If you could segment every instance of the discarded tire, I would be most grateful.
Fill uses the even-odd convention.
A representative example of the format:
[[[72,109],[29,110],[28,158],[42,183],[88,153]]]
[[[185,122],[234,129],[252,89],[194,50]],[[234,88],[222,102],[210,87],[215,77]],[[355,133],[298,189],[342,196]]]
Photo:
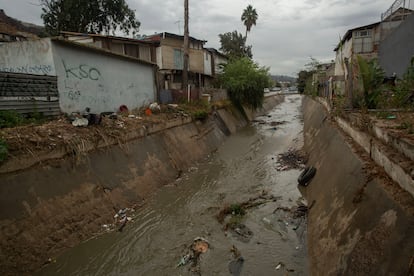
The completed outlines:
[[[306,186],[307,186],[309,181],[313,178],[316,172],[316,168],[315,168],[311,166],[310,167],[306,167],[304,171],[302,172],[298,178],[298,181],[299,185]]]

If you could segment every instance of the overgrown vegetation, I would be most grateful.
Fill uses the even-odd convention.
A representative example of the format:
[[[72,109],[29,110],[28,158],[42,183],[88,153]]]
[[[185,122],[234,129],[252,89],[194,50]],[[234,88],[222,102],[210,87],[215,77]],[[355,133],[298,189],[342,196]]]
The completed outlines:
[[[223,73],[220,76],[220,81],[222,85],[227,91],[231,101],[243,114],[243,106],[256,110],[262,106],[264,98],[264,88],[270,86],[271,82],[268,68],[263,67],[259,67],[259,65],[248,58],[244,57],[230,60],[224,67]]]
[[[0,138],[0,163],[6,160],[8,156],[8,149],[6,141],[4,141],[4,140]]]
[[[14,127],[33,123],[37,124],[39,123],[43,123],[46,119],[43,115],[37,112],[30,113],[25,116],[15,111],[11,110],[7,110],[3,111],[0,111],[0,129],[3,128]]]
[[[184,111],[186,113],[190,114],[191,117],[196,120],[205,120],[208,116],[211,110],[211,108],[210,104],[205,101],[201,100],[196,100],[198,101],[193,101],[189,103],[184,103],[180,104],[180,109]]]
[[[393,106],[403,108],[414,108],[414,56],[411,60],[410,66],[408,68],[402,79],[397,82],[397,84],[393,90],[393,94],[390,100]]]
[[[378,100],[381,94],[385,90],[383,89],[384,71],[380,67],[376,59],[367,60],[360,56],[357,57],[359,67],[359,71],[362,82],[363,88],[363,93],[364,97],[363,106],[370,109],[376,108],[378,104]]]

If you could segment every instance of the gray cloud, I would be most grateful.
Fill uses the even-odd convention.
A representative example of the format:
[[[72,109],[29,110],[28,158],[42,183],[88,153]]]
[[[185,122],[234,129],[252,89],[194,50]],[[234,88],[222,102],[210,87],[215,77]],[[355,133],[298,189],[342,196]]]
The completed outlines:
[[[340,38],[349,29],[379,21],[381,14],[392,4],[393,0],[379,0],[375,1],[365,0],[262,0],[211,0],[207,1],[190,1],[190,35],[194,37],[208,41],[206,47],[220,48],[218,34],[236,30],[244,34],[245,28],[240,19],[243,9],[250,3],[257,11],[259,16],[257,24],[248,35],[247,43],[253,46],[253,57],[260,65],[270,67],[271,73],[293,75],[303,68],[311,56],[322,61],[328,61],[334,58],[333,50]],[[183,0],[127,0],[131,8],[135,10],[137,17],[141,22],[140,34],[150,34],[164,31],[182,34],[183,26]],[[24,21],[41,24],[40,14],[41,8],[32,4],[38,4],[38,0],[0,0],[0,5],[8,15]]]

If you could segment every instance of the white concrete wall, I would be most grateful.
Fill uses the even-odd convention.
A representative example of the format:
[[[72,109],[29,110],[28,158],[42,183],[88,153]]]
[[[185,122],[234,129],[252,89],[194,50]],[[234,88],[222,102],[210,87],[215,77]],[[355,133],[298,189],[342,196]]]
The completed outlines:
[[[352,38],[348,40],[342,45],[342,49],[338,49],[336,53],[335,68],[335,76],[346,76],[347,75],[346,68],[344,61],[345,58],[348,58],[350,62],[350,60],[352,53]]]
[[[21,73],[39,75],[49,75],[56,76],[56,72],[54,67],[51,43],[50,38],[44,39],[0,44],[0,71],[5,72]]]
[[[90,108],[92,113],[96,113],[112,111],[117,111],[121,105],[126,105],[130,110],[137,108],[154,101],[156,90],[154,79],[153,66],[122,58],[100,53],[95,50],[84,49],[65,44],[61,42],[52,42],[53,48],[53,54],[56,71],[58,78],[58,86],[61,110],[66,113],[85,111],[86,106]]]
[[[211,76],[212,74],[212,54],[206,50],[204,50],[204,56],[203,54],[204,60],[204,74],[207,75]]]

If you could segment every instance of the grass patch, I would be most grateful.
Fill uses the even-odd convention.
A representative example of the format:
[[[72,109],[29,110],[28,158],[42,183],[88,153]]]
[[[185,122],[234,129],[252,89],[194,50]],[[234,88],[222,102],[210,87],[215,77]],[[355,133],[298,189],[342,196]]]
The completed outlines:
[[[20,126],[34,123],[35,124],[39,124],[43,123],[47,120],[42,114],[38,112],[34,112],[23,115],[13,110],[3,110],[1,111],[0,112],[0,128],[8,128]]]

